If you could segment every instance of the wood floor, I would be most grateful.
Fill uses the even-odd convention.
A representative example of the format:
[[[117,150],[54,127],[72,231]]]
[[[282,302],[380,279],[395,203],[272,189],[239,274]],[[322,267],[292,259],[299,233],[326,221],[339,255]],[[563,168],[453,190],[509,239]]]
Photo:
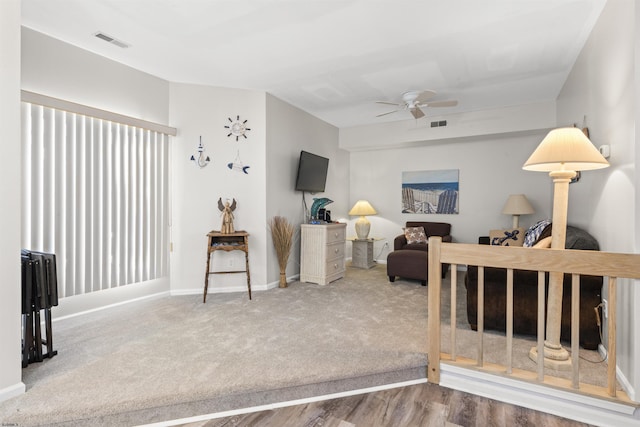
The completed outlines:
[[[450,426],[536,426],[555,427],[586,426],[588,425],[563,418],[431,384],[426,383],[371,393],[240,415],[187,424],[186,427],[229,427],[234,426],[271,427],[297,426],[312,427],[345,427]]]

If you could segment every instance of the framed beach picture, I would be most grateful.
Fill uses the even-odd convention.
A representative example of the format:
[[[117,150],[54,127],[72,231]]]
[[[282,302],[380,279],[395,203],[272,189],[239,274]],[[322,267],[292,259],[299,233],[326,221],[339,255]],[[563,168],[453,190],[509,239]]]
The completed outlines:
[[[459,169],[449,169],[447,170],[411,171],[402,172],[402,213],[435,214],[459,214]]]

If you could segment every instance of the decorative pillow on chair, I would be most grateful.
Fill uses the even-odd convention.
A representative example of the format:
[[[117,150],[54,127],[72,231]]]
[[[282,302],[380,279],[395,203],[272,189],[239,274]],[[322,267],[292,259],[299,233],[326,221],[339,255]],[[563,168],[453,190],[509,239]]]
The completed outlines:
[[[518,228],[514,229],[496,230],[491,230],[489,234],[490,240],[490,245],[515,246],[523,246],[524,236],[524,228]]]
[[[551,222],[549,219],[544,219],[539,221],[535,224],[530,227],[526,232],[523,246],[528,247],[533,246],[538,239],[542,233]]]
[[[407,244],[416,244],[420,243],[427,244],[427,237],[423,227],[407,227],[405,230],[405,236],[407,240]]]

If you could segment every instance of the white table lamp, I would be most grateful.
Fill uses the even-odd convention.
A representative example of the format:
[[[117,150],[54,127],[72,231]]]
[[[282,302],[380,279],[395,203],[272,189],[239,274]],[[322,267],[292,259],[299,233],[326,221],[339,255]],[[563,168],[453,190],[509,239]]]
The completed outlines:
[[[370,223],[365,216],[370,215],[376,215],[377,213],[375,209],[371,205],[368,201],[364,200],[358,200],[349,212],[349,215],[360,216],[360,218],[356,221],[355,226],[357,238],[361,240],[367,239],[369,233],[370,227]]]
[[[509,196],[509,197],[503,208],[502,213],[505,214],[509,214],[513,215],[513,227],[514,229],[519,227],[519,216],[522,215],[532,214],[535,212],[533,208],[524,194],[513,194]]]
[[[548,172],[554,183],[554,191],[551,250],[565,250],[569,183],[578,171],[606,168],[610,165],[581,130],[577,128],[559,128],[549,132],[523,166],[524,170]],[[571,369],[571,362],[568,352],[560,345],[563,289],[563,273],[549,272],[549,289],[547,307],[546,339],[544,343],[544,365],[556,369]],[[532,360],[537,361],[537,348],[532,348],[529,355]]]

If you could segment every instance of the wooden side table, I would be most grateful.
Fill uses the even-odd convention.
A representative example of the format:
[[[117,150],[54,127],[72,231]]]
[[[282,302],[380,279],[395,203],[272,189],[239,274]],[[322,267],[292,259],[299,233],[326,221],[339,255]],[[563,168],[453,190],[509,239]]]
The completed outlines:
[[[214,230],[208,233],[207,255],[206,270],[204,288],[203,303],[206,303],[209,279],[209,274],[223,274],[246,273],[249,298],[251,301],[251,287],[250,282],[248,232],[242,231],[237,231],[233,233],[224,234]],[[245,270],[223,271],[210,271],[210,262],[212,253],[219,250],[228,252],[238,250],[245,252]]]

